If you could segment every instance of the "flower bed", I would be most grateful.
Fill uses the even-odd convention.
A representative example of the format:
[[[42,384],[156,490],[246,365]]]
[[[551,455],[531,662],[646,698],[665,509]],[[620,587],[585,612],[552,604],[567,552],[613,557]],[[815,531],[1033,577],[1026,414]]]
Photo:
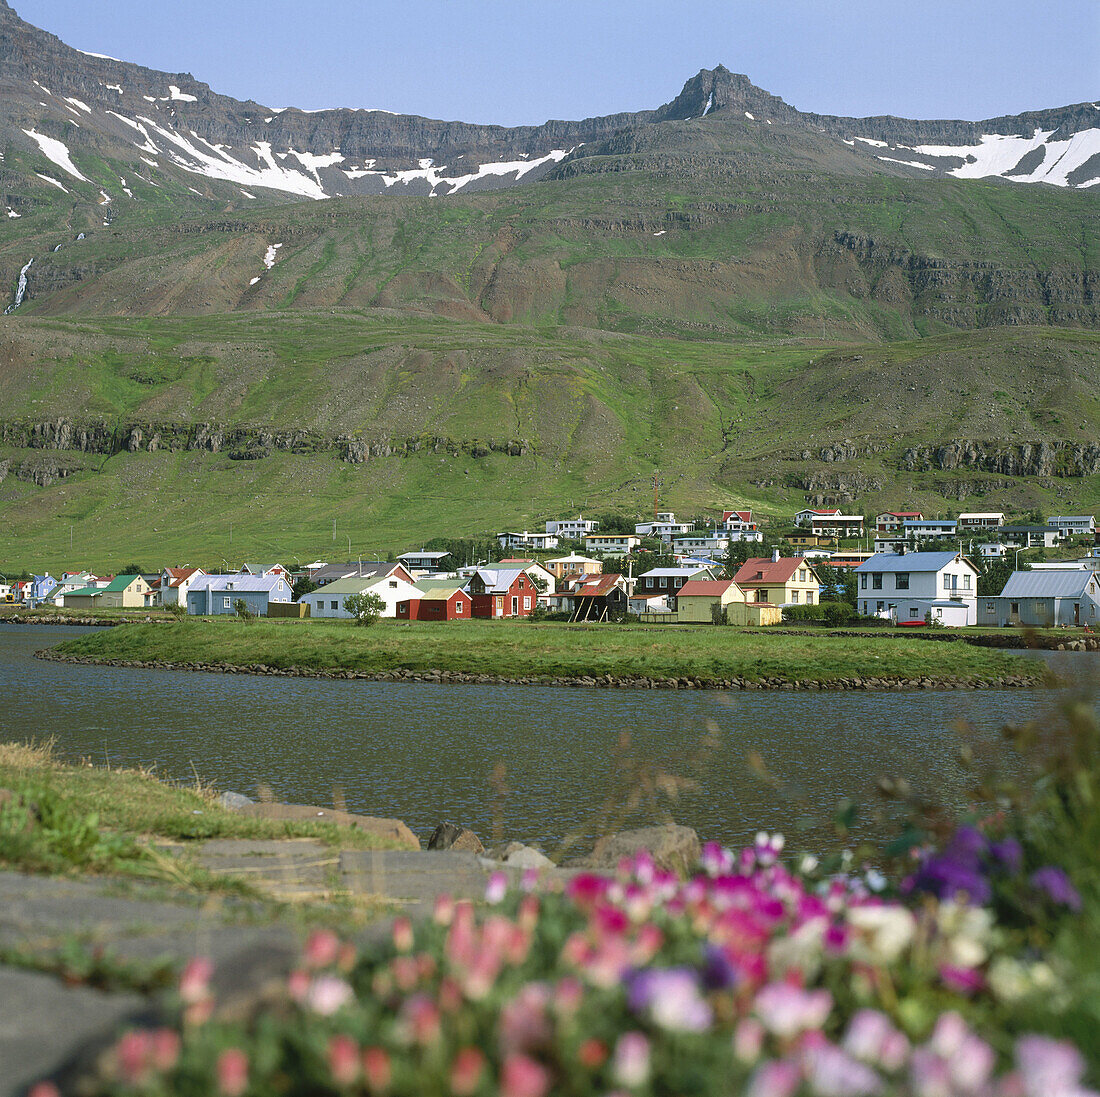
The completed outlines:
[[[247,1022],[218,1020],[209,988],[210,962],[194,960],[181,979],[179,1028],[127,1033],[114,1048],[100,1092],[189,1097],[295,1094],[526,1097],[651,1094],[850,1097],[892,1093],[930,1097],[1083,1097],[1084,1059],[1070,1043],[1018,1030],[1019,1004],[1057,994],[1061,976],[1036,949],[1022,959],[1011,932],[1000,923],[982,888],[989,877],[1004,878],[1059,916],[1080,901],[1060,870],[1023,872],[1019,848],[964,827],[940,852],[923,852],[913,873],[895,890],[878,871],[824,875],[811,857],[784,864],[782,838],[763,835],[739,854],[707,845],[699,873],[684,881],[656,868],[646,854],[622,864],[617,876],[576,875],[562,892],[543,893],[533,873],[516,892],[505,892],[503,876],[491,880],[485,908],[443,899],[423,926],[397,919],[389,948],[363,955],[328,931],[314,932],[285,987]]]

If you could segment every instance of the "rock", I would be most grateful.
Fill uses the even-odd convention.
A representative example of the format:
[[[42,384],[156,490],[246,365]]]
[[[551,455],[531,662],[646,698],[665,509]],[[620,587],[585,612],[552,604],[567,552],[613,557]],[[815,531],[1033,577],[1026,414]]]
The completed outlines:
[[[407,825],[399,820],[366,816],[330,809],[325,809],[313,806],[270,803],[251,803],[237,809],[242,815],[279,821],[292,821],[299,822],[312,821],[352,827],[369,832],[394,843],[400,849],[420,850],[420,842]]]
[[[503,859],[503,863],[511,868],[530,869],[552,869],[556,867],[553,861],[535,848],[517,843],[512,843],[519,848],[513,848]]]
[[[470,851],[479,854],[484,852],[484,846],[476,834],[467,828],[448,822],[443,822],[438,825],[428,842],[427,850],[453,850],[457,852]]]
[[[227,810],[232,811],[238,811],[246,806],[255,803],[252,799],[239,793],[227,791],[220,794],[217,800],[218,805]]]
[[[669,824],[626,831],[601,838],[596,844],[591,854],[579,860],[575,865],[601,871],[613,872],[622,859],[631,857],[643,850],[647,850],[658,867],[685,876],[695,868],[701,856],[701,845],[697,833],[691,828],[673,824]]]

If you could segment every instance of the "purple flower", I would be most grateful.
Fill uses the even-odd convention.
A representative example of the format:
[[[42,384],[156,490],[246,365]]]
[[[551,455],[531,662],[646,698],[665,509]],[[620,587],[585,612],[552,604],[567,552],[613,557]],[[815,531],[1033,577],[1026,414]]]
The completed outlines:
[[[1010,837],[1001,842],[991,844],[990,852],[994,860],[998,863],[1008,872],[1012,874],[1018,873],[1022,866],[1023,855],[1020,843],[1014,838]]]
[[[701,975],[703,986],[708,990],[726,990],[734,987],[738,981],[738,971],[722,948],[714,945],[707,945]]]
[[[1033,873],[1029,880],[1032,886],[1044,892],[1056,903],[1075,911],[1080,911],[1082,902],[1079,894],[1063,870],[1055,866],[1044,866]]]
[[[687,968],[639,971],[628,978],[628,1003],[635,1013],[645,1013],[660,1027],[672,1031],[701,1032],[709,1028],[713,1019],[711,1008],[701,997],[697,973]]]
[[[905,891],[926,891],[942,899],[959,900],[964,897],[972,904],[983,905],[991,898],[991,888],[978,863],[972,862],[965,857],[954,857],[950,847],[941,854],[929,856],[913,876],[906,881]]]
[[[1028,1097],[1061,1097],[1065,1095],[1081,1093],[1079,1080],[1084,1070],[1084,1061],[1079,1052],[1070,1044],[1037,1035],[1029,1035],[1019,1038],[1016,1047],[1016,1058]]]

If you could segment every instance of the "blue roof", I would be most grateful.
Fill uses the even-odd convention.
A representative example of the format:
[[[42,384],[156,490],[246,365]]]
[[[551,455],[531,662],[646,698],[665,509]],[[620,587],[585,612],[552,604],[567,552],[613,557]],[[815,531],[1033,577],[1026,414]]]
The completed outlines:
[[[911,527],[920,526],[924,527],[931,526],[936,526],[956,528],[958,523],[954,520],[922,519],[903,520],[903,527]]]
[[[999,596],[1006,598],[1037,597],[1081,597],[1095,577],[1095,572],[1091,569],[1069,570],[1044,570],[1037,571],[1014,571]]]
[[[189,593],[197,593],[207,589],[216,591],[269,592],[277,588],[281,582],[285,586],[285,581],[277,576],[263,576],[244,573],[237,573],[229,575],[206,575],[199,578],[192,585]]]
[[[856,568],[856,572],[937,572],[954,561],[958,556],[958,552],[942,551],[940,552],[918,552],[901,554],[889,553],[877,553]]]

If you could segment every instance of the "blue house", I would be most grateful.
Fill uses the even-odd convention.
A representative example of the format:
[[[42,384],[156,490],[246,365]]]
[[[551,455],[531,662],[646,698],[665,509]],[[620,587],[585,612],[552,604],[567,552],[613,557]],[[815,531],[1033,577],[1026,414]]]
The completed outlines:
[[[36,605],[46,600],[57,585],[57,581],[47,573],[43,576],[33,576],[30,586],[29,600]]]
[[[292,591],[286,580],[276,575],[265,575],[261,576],[239,573],[228,575],[204,575],[197,579],[186,593],[187,612],[192,615],[232,615],[236,613],[236,602],[242,601],[250,613],[260,616],[267,616],[270,603],[291,602]]]

